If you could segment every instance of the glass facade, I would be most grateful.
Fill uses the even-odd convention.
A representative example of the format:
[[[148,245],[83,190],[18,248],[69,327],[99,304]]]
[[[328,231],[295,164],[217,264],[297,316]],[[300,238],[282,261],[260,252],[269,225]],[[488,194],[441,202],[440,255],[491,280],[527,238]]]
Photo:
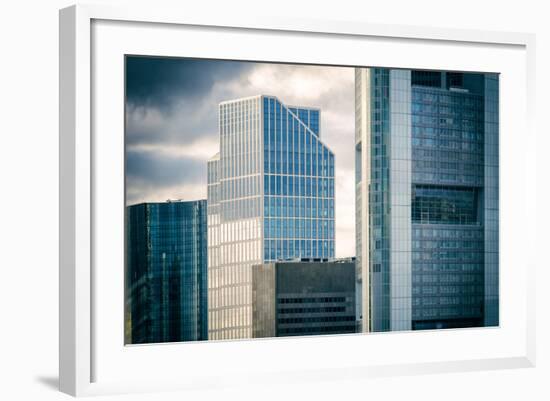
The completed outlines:
[[[191,202],[171,201],[160,203],[144,203],[127,207],[126,315],[127,319],[126,343],[134,344],[207,340],[207,271],[206,200],[190,201]]]
[[[318,109],[287,106],[274,97],[258,96],[220,103],[219,110],[220,152],[208,162],[209,299],[210,339],[251,338],[251,333],[251,266],[262,262],[298,258],[330,258],[334,256],[334,155],[320,140],[320,113]]]
[[[356,151],[358,174],[356,189],[359,210],[357,252],[365,259],[357,265],[363,279],[364,308],[368,308],[368,323],[363,322],[363,331],[378,331],[498,325],[498,76],[493,74],[476,74],[379,69],[356,69]]]
[[[328,258],[334,256],[334,154],[319,140],[319,111],[309,109],[287,108],[275,98],[263,97],[264,133],[264,260],[270,261],[300,257],[307,258]]]

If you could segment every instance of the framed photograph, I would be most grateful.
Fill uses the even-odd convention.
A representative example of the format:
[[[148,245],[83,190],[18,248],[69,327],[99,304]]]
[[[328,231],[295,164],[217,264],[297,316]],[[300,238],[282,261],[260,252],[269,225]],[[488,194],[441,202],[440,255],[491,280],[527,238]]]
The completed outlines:
[[[226,20],[139,8],[117,9],[101,6],[74,6],[60,11],[60,390],[75,395],[194,389],[299,380],[358,379],[383,375],[527,367],[535,364],[534,313],[533,198],[535,189],[533,156],[534,37],[528,34],[484,32],[327,21],[263,19]]]

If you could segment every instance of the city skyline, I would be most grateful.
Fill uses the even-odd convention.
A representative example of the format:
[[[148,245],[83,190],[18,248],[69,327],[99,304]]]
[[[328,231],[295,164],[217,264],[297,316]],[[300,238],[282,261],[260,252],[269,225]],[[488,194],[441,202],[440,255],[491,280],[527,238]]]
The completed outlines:
[[[227,100],[263,94],[276,96],[287,104],[297,104],[321,109],[322,138],[336,155],[335,178],[336,207],[335,212],[336,257],[355,256],[355,223],[353,214],[354,204],[354,164],[353,160],[354,104],[354,68],[246,62],[238,61],[143,57],[127,57],[126,142],[126,205],[144,202],[160,202],[170,199],[194,200],[206,198],[206,162],[219,148],[217,117],[218,104]]]
[[[126,60],[126,121],[125,146],[127,229],[127,300],[133,308],[127,309],[126,324],[142,342],[247,339],[257,336],[420,330],[499,326],[499,163],[499,74],[364,67],[351,68],[219,60],[128,56]],[[189,240],[206,251],[204,259],[189,255],[186,279],[182,275],[188,224],[194,224],[192,215],[159,219],[156,210],[194,202],[203,206],[204,224]],[[201,327],[201,335],[184,338],[185,325],[171,328],[169,321],[178,322],[180,310],[194,310],[195,327]],[[182,282],[196,283],[188,289],[202,300],[182,297]],[[346,291],[336,291],[332,284],[345,277]],[[165,273],[168,259],[174,268],[174,281]],[[278,277],[283,270],[290,269],[285,284]],[[346,275],[335,275],[345,262]],[[141,225],[136,236],[136,210]],[[144,335],[157,329],[152,341]]]

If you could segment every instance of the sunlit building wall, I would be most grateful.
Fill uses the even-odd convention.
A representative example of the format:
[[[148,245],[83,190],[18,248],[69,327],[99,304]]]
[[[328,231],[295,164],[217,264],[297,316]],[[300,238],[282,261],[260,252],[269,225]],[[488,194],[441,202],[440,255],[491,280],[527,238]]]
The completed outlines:
[[[273,96],[257,96],[223,102],[219,106],[220,151],[208,161],[208,246],[209,339],[252,338],[251,266],[271,261],[301,258],[325,259],[334,257],[334,155],[320,139],[320,110],[306,107],[288,106]]]

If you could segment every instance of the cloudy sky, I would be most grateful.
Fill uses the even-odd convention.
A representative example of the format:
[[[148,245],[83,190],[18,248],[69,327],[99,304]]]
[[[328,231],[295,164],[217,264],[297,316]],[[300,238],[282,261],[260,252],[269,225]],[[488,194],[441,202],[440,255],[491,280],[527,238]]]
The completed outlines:
[[[287,104],[319,107],[321,111],[321,138],[335,154],[336,195],[336,257],[355,256],[354,211],[354,73],[352,68],[293,65],[230,61],[165,58],[128,57],[126,67],[126,182],[126,201],[128,205],[143,202],[164,201],[168,199],[206,199],[206,160],[218,151],[217,106],[220,101],[261,94],[274,95]]]

